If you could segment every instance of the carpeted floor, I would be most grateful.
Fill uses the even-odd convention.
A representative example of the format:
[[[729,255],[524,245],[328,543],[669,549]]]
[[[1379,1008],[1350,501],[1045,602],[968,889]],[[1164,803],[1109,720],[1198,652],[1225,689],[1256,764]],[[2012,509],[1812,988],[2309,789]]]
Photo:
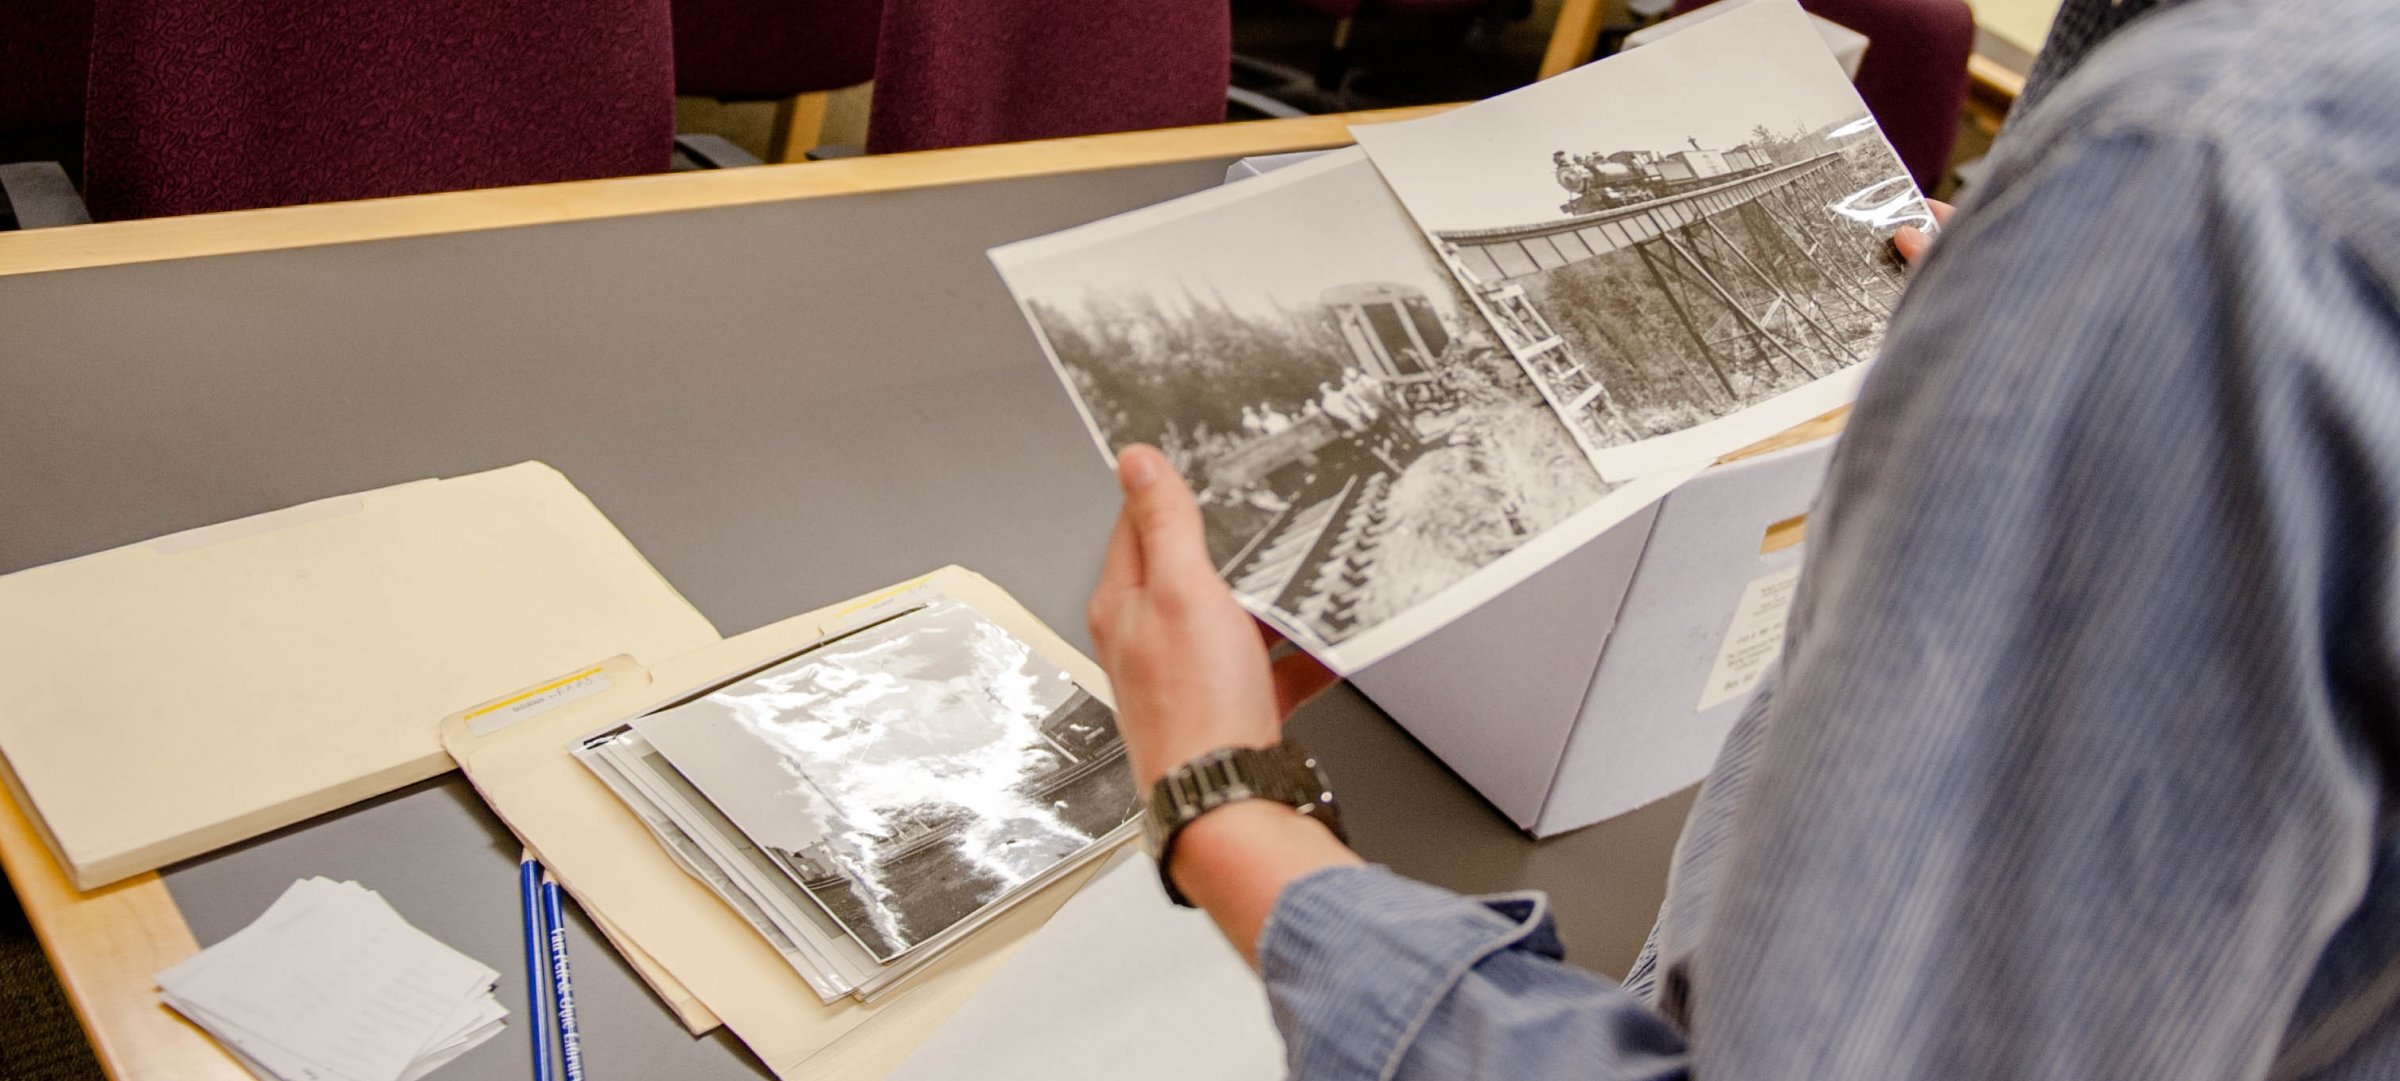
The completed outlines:
[[[6,1034],[0,1037],[0,1081],[100,1081],[104,1076],[17,902],[13,890],[0,885],[0,1018]]]

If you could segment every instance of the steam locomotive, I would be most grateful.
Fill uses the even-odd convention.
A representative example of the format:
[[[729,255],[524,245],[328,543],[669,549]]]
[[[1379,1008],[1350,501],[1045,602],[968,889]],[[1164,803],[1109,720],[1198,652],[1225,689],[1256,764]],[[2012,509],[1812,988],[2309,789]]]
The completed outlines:
[[[1776,164],[1764,147],[1743,146],[1725,150],[1705,150],[1694,141],[1691,149],[1662,153],[1650,151],[1620,151],[1605,155],[1572,157],[1562,150],[1552,155],[1557,183],[1570,194],[1560,211],[1571,215],[1603,211],[1656,199],[1770,169]]]

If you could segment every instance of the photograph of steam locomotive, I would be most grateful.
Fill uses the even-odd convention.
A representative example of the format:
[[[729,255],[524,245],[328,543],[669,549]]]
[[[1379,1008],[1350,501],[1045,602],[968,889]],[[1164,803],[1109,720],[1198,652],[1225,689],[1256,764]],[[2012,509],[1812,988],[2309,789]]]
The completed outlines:
[[[995,250],[997,263],[1105,453],[1139,442],[1161,446],[1199,494],[1211,557],[1250,609],[1339,669],[1355,671],[1538,568],[1549,548],[1591,535],[1644,505],[1657,492],[1610,490],[1524,371],[1415,230],[1363,155],[1353,149],[1068,232]],[[1530,311],[1502,332],[1514,337],[1548,333]]]
[[[1424,120],[1355,129],[1385,178],[1609,479],[1708,460],[1848,401],[1878,345],[1905,276],[1886,240],[1900,225],[1932,223],[1908,175],[1796,4],[1763,0],[1653,43],[1529,88]],[[1591,101],[1639,101],[1642,108],[1592,109]],[[1704,88],[1660,96],[1653,87]]]

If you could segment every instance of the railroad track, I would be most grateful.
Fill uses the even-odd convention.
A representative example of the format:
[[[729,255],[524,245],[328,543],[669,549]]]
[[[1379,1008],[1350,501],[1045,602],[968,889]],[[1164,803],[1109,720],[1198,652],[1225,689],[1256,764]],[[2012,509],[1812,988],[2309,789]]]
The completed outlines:
[[[1300,499],[1273,520],[1223,570],[1236,590],[1254,598],[1270,598],[1273,607],[1296,616],[1322,633],[1338,634],[1356,623],[1355,609],[1368,579],[1374,548],[1389,528],[1388,505],[1393,473],[1380,470],[1348,478],[1337,487],[1312,499]]]

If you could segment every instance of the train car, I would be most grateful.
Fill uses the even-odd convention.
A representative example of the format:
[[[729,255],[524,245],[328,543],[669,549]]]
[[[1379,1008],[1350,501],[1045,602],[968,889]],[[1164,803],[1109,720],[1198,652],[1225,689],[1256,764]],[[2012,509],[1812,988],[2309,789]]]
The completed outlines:
[[[1334,287],[1320,294],[1320,304],[1342,336],[1356,365],[1385,382],[1393,396],[1412,409],[1439,405],[1449,399],[1441,383],[1438,363],[1452,339],[1424,290],[1412,286],[1385,282],[1367,282]],[[1208,464],[1204,487],[1227,493],[1261,485],[1278,490],[1295,490],[1329,448],[1356,438],[1323,413],[1303,416],[1281,431],[1255,437]]]
[[[1684,183],[1722,178],[1735,171],[1729,167],[1724,154],[1720,152],[1703,150],[1685,150],[1661,156],[1656,163],[1661,178],[1671,183]]]
[[[1320,413],[1304,417],[1283,430],[1256,437],[1209,463],[1202,487],[1223,495],[1261,486],[1284,491],[1296,490],[1325,449],[1344,438],[1334,421]]]
[[[1618,151],[1602,157],[1569,160],[1558,154],[1560,183],[1572,196],[1560,209],[1569,214],[1591,213],[1667,197],[1773,167],[1772,157],[1764,148],[1745,145],[1717,152],[1698,148],[1662,153],[1643,151]]]
[[[1340,331],[1354,358],[1369,372],[1400,386],[1433,381],[1438,375],[1434,364],[1449,345],[1450,337],[1423,290],[1395,283],[1371,282],[1334,287],[1323,292],[1319,300]]]

